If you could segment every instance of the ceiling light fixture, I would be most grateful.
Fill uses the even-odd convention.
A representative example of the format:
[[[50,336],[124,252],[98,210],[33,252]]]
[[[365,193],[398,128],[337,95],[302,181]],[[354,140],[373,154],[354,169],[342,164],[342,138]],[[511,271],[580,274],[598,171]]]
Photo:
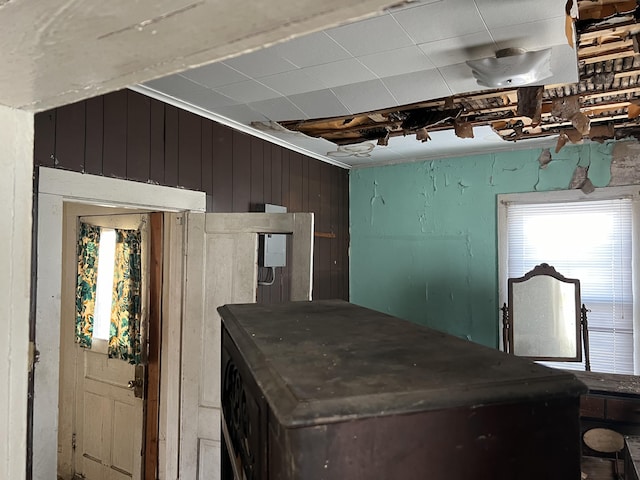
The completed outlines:
[[[552,48],[536,51],[528,51],[518,48],[508,48],[496,52],[495,57],[490,57],[477,60],[471,60],[466,62],[471,68],[478,85],[490,88],[502,88],[534,84],[552,76],[550,65],[551,54]]]
[[[366,143],[347,145],[339,145],[335,151],[331,151],[327,152],[327,156],[335,158],[356,157],[356,158],[365,157],[371,157],[370,153],[375,147],[373,143],[366,142]]]

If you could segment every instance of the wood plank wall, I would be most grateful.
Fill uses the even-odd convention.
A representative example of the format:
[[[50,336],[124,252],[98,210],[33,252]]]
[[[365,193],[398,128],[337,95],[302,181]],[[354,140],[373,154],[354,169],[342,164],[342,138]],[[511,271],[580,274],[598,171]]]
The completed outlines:
[[[36,166],[47,166],[91,174],[203,191],[207,193],[207,211],[212,212],[244,212],[257,211],[259,204],[270,203],[286,206],[289,212],[314,212],[316,229],[314,261],[314,299],[348,298],[348,171],[341,169],[256,138],[132,91],[123,90],[36,114],[35,119],[34,161]],[[261,286],[258,290],[258,301],[264,303],[277,303],[288,299],[290,277],[288,267],[279,269],[274,286]]]

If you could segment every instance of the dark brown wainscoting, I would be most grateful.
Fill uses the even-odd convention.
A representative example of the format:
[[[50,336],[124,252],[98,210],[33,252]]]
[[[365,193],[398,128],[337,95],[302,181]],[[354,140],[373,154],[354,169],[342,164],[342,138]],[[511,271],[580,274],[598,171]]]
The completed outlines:
[[[257,210],[257,204],[270,203],[286,206],[290,212],[314,211],[316,228],[314,263],[314,299],[348,298],[348,172],[344,170],[234,130],[207,119],[129,90],[123,90],[40,113],[35,116],[35,165],[59,168],[91,174],[203,191],[207,193],[207,210],[211,212],[245,212]],[[289,267],[279,269],[274,285],[258,287],[258,301],[262,303],[278,303],[288,299],[290,277]]]

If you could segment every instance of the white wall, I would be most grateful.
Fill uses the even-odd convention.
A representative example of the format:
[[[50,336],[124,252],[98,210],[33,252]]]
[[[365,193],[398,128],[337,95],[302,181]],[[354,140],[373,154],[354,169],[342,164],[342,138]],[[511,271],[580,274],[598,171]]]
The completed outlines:
[[[0,479],[19,479],[25,477],[26,429],[28,372],[27,368],[29,321],[32,183],[33,145],[33,114],[0,106],[0,203],[4,208],[0,220],[0,414]]]

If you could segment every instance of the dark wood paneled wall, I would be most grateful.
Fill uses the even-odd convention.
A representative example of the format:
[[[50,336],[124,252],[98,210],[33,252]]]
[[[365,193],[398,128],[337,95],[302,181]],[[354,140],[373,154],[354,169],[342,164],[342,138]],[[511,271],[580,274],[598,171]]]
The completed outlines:
[[[290,212],[314,212],[316,229],[314,261],[314,299],[348,298],[348,172],[344,170],[234,130],[207,119],[129,90],[123,90],[37,114],[35,118],[35,165],[59,168],[91,174],[203,191],[207,193],[207,210],[211,212],[255,212],[259,204],[270,203],[286,206]],[[259,302],[278,303],[288,298],[290,276],[287,268],[279,269],[275,285],[258,289]]]

